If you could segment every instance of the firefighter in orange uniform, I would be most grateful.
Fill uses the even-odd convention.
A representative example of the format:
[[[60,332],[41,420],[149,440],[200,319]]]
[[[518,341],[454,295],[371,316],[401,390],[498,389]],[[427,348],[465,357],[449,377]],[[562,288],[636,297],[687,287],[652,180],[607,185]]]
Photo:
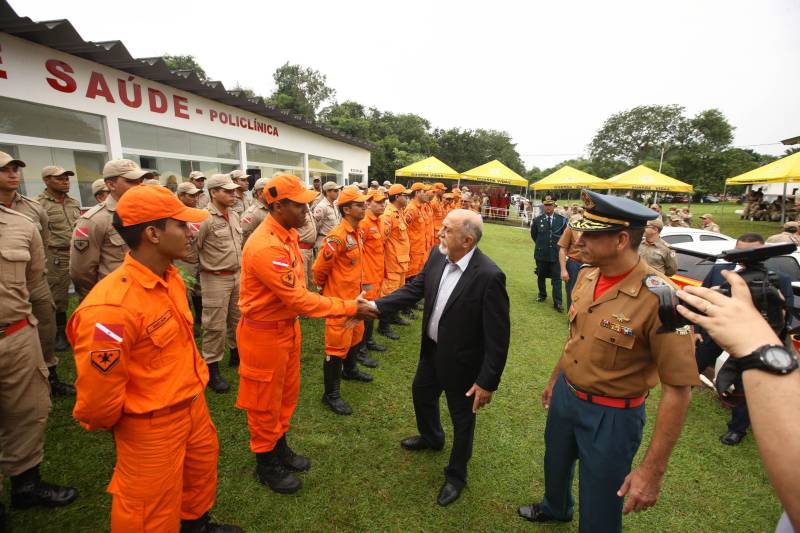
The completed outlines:
[[[425,202],[421,207],[424,214],[425,230],[425,236],[426,240],[425,245],[425,252],[423,262],[423,266],[427,260],[432,247],[437,238],[434,227],[434,210],[431,202],[434,197],[434,193],[433,186],[427,186],[430,188],[425,191]]]
[[[258,480],[272,490],[281,493],[294,493],[302,487],[302,481],[292,473],[309,470],[311,463],[309,459],[295,453],[288,445],[286,435],[298,399],[300,374],[301,331],[297,317],[357,316],[362,319],[376,317],[366,300],[331,298],[308,291],[297,229],[305,224],[308,205],[319,194],[315,191],[308,191],[296,176],[278,173],[265,184],[262,200],[268,205],[269,214],[251,235],[244,247],[239,302],[242,317],[237,328],[237,338],[240,354],[240,382],[236,406],[247,411],[251,450],[256,454]]]
[[[363,281],[363,244],[358,229],[358,223],[364,218],[367,195],[362,195],[356,186],[347,186],[339,193],[337,208],[342,216],[341,222],[326,235],[312,269],[314,281],[321,289],[322,295],[353,300],[360,292]],[[338,415],[352,415],[352,408],[340,397],[340,378],[364,382],[372,382],[372,376],[359,370],[357,364],[357,356],[364,331],[364,325],[362,321],[354,325],[346,317],[326,318],[325,330],[324,393],[322,400]]]
[[[408,270],[406,274],[406,282],[410,281],[421,271],[430,248],[432,227],[429,220],[429,212],[425,205],[428,200],[427,192],[431,187],[418,181],[412,185],[411,199],[405,209],[405,218],[410,245],[410,261]],[[400,312],[412,320],[416,318],[411,308],[407,308]]]
[[[210,524],[208,513],[214,503],[217,484],[218,439],[203,395],[209,373],[193,339],[193,320],[186,296],[186,289],[173,260],[185,258],[190,234],[187,223],[200,222],[208,216],[206,212],[184,206],[167,188],[138,186],[130,189],[117,203],[112,224],[130,249],[122,265],[98,282],[74,313],[68,325],[68,338],[75,351],[77,400],[72,414],[86,430],[112,430],[118,458],[108,490],[112,496],[111,527],[113,532],[164,531],[241,532],[240,527]]]
[[[454,195],[451,193],[444,193],[442,197],[444,214],[446,215],[455,208],[453,198],[454,200]]]
[[[433,235],[433,242],[437,242],[438,234],[442,227],[444,218],[447,213],[444,203],[444,199],[443,197],[446,191],[445,184],[436,182],[433,186],[432,191],[433,196],[430,201],[431,211],[432,209]]]
[[[384,250],[384,277],[381,288],[381,297],[390,294],[404,285],[410,261],[410,245],[407,228],[405,221],[405,209],[410,191],[400,184],[395,184],[388,187],[388,204],[381,218],[386,228],[387,234]],[[390,328],[391,324],[410,325],[407,321],[399,317],[397,313],[386,313],[380,316],[378,332],[382,335],[393,340],[397,340],[401,337]]]
[[[389,234],[389,229],[382,217],[385,209],[386,196],[379,189],[371,189],[368,193],[367,213],[358,225],[364,245],[363,266],[363,283],[362,287],[368,300],[375,300],[381,296],[381,287],[384,276],[385,263],[384,258],[384,246]],[[358,361],[365,366],[371,368],[378,367],[378,362],[368,356],[368,350],[380,352],[386,351],[386,347],[375,342],[373,338],[374,320],[364,321],[364,341],[359,352]]]

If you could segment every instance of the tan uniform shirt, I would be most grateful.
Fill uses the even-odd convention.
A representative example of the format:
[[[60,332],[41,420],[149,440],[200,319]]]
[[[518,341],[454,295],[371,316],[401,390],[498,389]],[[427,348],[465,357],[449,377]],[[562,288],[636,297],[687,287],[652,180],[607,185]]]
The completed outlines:
[[[203,190],[197,197],[197,209],[204,209],[210,202],[210,197],[207,191]]]
[[[252,202],[245,193],[240,199],[237,195],[234,205],[230,209],[232,210],[241,216],[252,206]]]
[[[41,280],[45,267],[44,248],[35,224],[25,215],[0,205],[0,303],[0,325],[3,326],[15,323],[27,317],[31,324],[36,325],[37,321],[33,315],[30,299],[30,290]]]
[[[782,232],[775,235],[770,236],[765,242],[769,244],[791,242],[800,245],[800,235],[794,233]]]
[[[268,213],[267,209],[261,202],[256,200],[244,213],[241,219],[241,223],[243,238],[243,243],[245,243],[251,234],[266,217]]]
[[[242,229],[238,215],[229,209],[227,220],[214,204],[210,203],[206,208],[210,215],[206,220],[201,223],[197,236],[197,246],[201,271],[228,271],[235,272],[240,270],[242,249]]]
[[[712,222],[712,223],[703,226],[702,229],[713,232],[718,233],[722,233],[718,224]]]
[[[315,221],[309,209],[307,210],[305,216],[305,224],[301,227],[297,229],[300,244],[301,243],[313,245],[315,242],[318,234]]]
[[[631,398],[644,395],[659,382],[675,386],[700,385],[694,354],[694,339],[690,328],[674,332],[656,333],[661,326],[657,313],[658,299],[642,282],[647,275],[654,274],[671,284],[669,280],[641,260],[628,275],[594,301],[594,290],[601,273],[598,268],[583,268],[572,293],[572,307],[569,311],[570,331],[559,365],[570,382],[581,389],[600,395],[622,398]]]
[[[651,244],[644,240],[641,243],[638,250],[640,256],[645,259],[650,266],[667,276],[671,276],[675,274],[677,270],[676,255],[674,251],[670,249],[666,242],[659,238],[655,243]]]
[[[82,297],[86,295],[98,281],[121,265],[129,248],[112,224],[113,214],[116,209],[117,201],[109,195],[105,201],[93,207],[78,219],[73,233],[70,254],[70,276],[78,293]]]
[[[68,250],[70,247],[72,232],[78,219],[81,215],[79,202],[67,194],[61,203],[46,189],[35,198],[45,211],[48,218],[49,240],[44,243],[46,247],[61,250]]]
[[[327,198],[323,198],[314,208],[313,216],[316,226],[318,238],[316,242],[320,242],[324,236],[331,232],[341,221],[341,216],[337,209]]]
[[[568,226],[567,226],[558,241],[558,246],[565,249],[565,252],[568,257],[576,261],[581,262],[580,257],[580,253],[576,245],[576,243],[582,232],[574,231]]]
[[[6,206],[13,210],[26,215],[34,224],[39,232],[42,243],[46,243],[50,241],[49,221],[48,216],[44,208],[35,200],[21,194],[15,193],[10,206]]]

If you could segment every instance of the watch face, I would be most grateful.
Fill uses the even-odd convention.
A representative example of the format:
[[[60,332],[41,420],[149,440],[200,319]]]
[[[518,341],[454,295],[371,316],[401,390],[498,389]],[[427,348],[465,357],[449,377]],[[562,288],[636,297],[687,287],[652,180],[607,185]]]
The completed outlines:
[[[784,349],[775,347],[771,347],[763,352],[762,359],[768,366],[777,370],[783,370],[791,368],[793,360],[790,354]]]

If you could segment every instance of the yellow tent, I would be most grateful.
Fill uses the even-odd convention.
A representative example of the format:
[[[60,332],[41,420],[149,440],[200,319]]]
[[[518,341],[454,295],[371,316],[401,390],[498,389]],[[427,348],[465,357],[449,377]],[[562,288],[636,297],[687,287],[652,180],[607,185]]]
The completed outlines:
[[[741,185],[771,183],[784,183],[794,181],[800,181],[800,152],[798,152],[745,173],[735,177],[726,180],[726,185]]]
[[[600,189],[607,189],[608,187],[605,180],[574,168],[567,164],[551,174],[531,185],[530,188],[537,191],[542,190],[577,189],[587,188]]]
[[[465,180],[514,186],[527,187],[528,183],[527,180],[505,165],[496,159],[492,161],[463,173],[461,179]]]
[[[606,180],[606,185],[611,189],[642,190],[648,191],[671,192],[681,192],[690,193],[694,191],[692,185],[683,182],[655,171],[643,165],[641,165]]]
[[[459,179],[460,174],[456,171],[435,157],[430,157],[407,166],[395,171],[395,177],[413,177],[434,179],[436,178]]]

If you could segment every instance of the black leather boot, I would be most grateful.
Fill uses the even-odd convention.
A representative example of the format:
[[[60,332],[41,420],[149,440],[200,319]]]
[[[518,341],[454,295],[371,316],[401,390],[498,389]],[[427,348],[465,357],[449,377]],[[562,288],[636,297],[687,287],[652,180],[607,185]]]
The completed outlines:
[[[380,319],[378,327],[378,332],[385,337],[389,338],[393,340],[400,340],[400,335],[391,329],[391,317],[386,319]]]
[[[192,294],[191,298],[195,313],[194,316],[194,336],[201,336],[202,320],[202,299],[201,295],[197,294]]]
[[[396,312],[391,315],[390,323],[395,325],[404,326],[409,326],[411,322],[406,320],[401,317],[401,312]]]
[[[307,457],[297,454],[289,447],[285,433],[276,444],[274,451],[277,455],[285,467],[291,471],[299,472],[300,471],[308,471],[311,466],[311,461]]]
[[[291,494],[296,492],[302,488],[302,481],[288,470],[278,456],[274,449],[273,451],[258,453],[256,455],[257,463],[256,476],[261,483],[269,487],[272,491],[283,494]]]
[[[367,350],[366,343],[362,341],[357,347],[356,356],[357,361],[362,365],[368,368],[377,368],[379,365],[378,361],[370,357]]]
[[[210,520],[209,513],[206,513],[198,519],[190,520],[181,520],[180,533],[243,533],[243,529],[237,526],[225,524],[212,523]]]
[[[373,377],[369,374],[363,372],[358,368],[357,363],[359,348],[360,344],[349,350],[347,357],[343,362],[343,369],[341,375],[342,379],[365,382],[369,382],[373,381]]]
[[[238,348],[231,348],[230,351],[229,365],[231,368],[235,368],[239,366],[240,362],[238,350]]]
[[[365,323],[365,330],[364,339],[367,350],[372,351],[382,352],[386,350],[386,347],[375,342],[374,339],[374,320],[366,320]]]
[[[213,363],[208,363],[209,375],[209,380],[208,385],[215,393],[223,393],[228,392],[230,386],[223,378],[220,372],[218,361]]]
[[[340,384],[343,362],[339,357],[326,356],[323,366],[324,390],[322,401],[329,406],[332,411],[340,415],[352,415],[352,408],[341,398],[340,391]]]
[[[20,474],[11,477],[11,506],[18,509],[30,508],[34,506],[53,507],[65,506],[73,502],[78,497],[78,490],[75,488],[50,484],[41,480],[38,465]]]
[[[69,350],[70,346],[65,331],[67,321],[66,312],[56,312],[56,328],[57,328],[54,346],[55,351],[61,352]]]
[[[76,396],[76,391],[74,386],[60,381],[57,375],[57,368],[55,365],[48,368],[49,374],[48,379],[50,384],[52,396]]]

